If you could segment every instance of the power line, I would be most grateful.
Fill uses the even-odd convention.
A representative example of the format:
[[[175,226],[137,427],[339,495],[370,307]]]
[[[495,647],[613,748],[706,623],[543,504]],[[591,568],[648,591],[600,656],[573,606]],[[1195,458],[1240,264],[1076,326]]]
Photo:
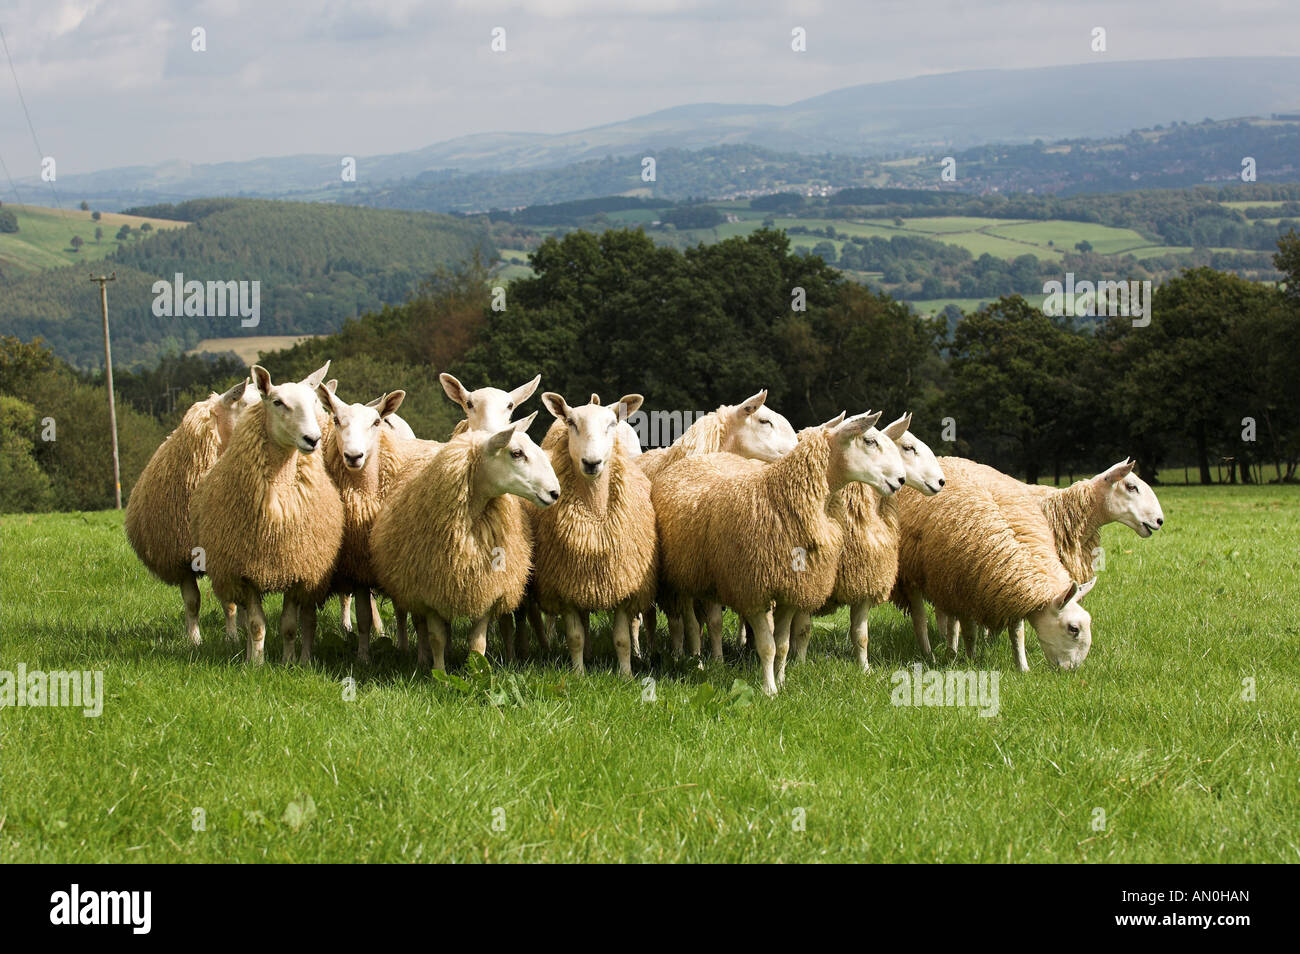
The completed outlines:
[[[10,174],[6,164],[4,162],[2,156],[0,156],[0,170],[2,170],[17,200],[19,205],[23,205],[22,199],[15,182]]]
[[[3,29],[0,27],[0,44],[4,50],[17,93],[38,157],[38,167],[43,163],[45,155],[39,144],[38,138],[21,88]],[[54,180],[48,180],[56,208],[63,212],[58,196]]]

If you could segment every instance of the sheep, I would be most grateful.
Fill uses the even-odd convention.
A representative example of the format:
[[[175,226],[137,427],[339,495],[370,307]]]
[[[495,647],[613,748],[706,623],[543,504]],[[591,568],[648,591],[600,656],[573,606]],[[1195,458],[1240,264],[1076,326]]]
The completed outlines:
[[[845,486],[832,500],[831,513],[844,527],[844,547],[831,598],[818,614],[831,612],[841,606],[850,606],[850,637],[857,650],[859,664],[864,672],[869,671],[868,646],[869,636],[868,619],[869,609],[889,600],[897,574],[899,517],[897,499],[892,495],[882,494],[865,484],[855,482]],[[946,483],[944,472],[930,448],[910,432],[911,413],[904,415],[881,430],[898,448],[904,467],[906,484],[926,495],[938,493]],[[804,661],[811,632],[811,615],[800,610],[792,624],[792,648],[798,661]]]
[[[381,588],[392,597],[399,610],[415,613],[419,666],[445,670],[444,653],[452,620],[466,615],[473,620],[470,650],[485,655],[488,620],[512,612],[520,604],[531,569],[532,534],[519,497],[547,507],[560,497],[560,486],[548,457],[525,433],[537,412],[493,434],[471,429],[452,438],[432,459],[396,488],[375,520],[371,534],[371,560]]]
[[[765,405],[768,393],[765,388],[737,405],[724,405],[698,419],[668,447],[647,451],[639,457],[637,462],[652,481],[669,466],[686,457],[721,452],[731,453],[744,458],[762,461],[774,461],[796,446],[796,436],[793,428],[784,416]],[[700,653],[701,633],[694,606],[678,604],[666,607],[673,656],[680,657],[684,647],[693,656]],[[721,658],[721,607],[709,604],[704,611],[715,658]],[[647,635],[647,642],[652,641],[656,623],[655,611],[651,607],[643,616],[642,628]],[[634,652],[640,653],[634,630]]]
[[[301,636],[301,662],[310,663],[315,633],[316,607],[326,598],[343,536],[343,504],[318,450],[329,420],[320,410],[316,391],[328,368],[328,363],[301,382],[273,385],[269,372],[260,366],[252,367],[252,378],[261,402],[247,412],[235,430],[229,448],[201,480],[191,500],[190,519],[193,538],[205,555],[208,574],[218,598],[244,606],[248,620],[247,662],[263,663],[266,628],[262,596],[268,592],[285,592],[280,628],[286,662],[292,659],[296,634]]]
[[[197,483],[229,445],[232,434],[242,415],[259,401],[247,378],[220,395],[214,394],[192,406],[175,429],[156,450],[134,486],[126,507],[125,530],[129,543],[147,569],[163,582],[180,587],[184,605],[186,634],[190,642],[197,647],[202,642],[199,624],[200,594],[198,579],[203,571],[195,567],[196,558],[189,532],[189,505]],[[236,606],[226,603],[226,635],[231,640],[236,638]]]
[[[810,613],[821,608],[833,591],[844,539],[843,526],[826,511],[831,497],[850,481],[863,481],[890,495],[902,486],[906,475],[896,445],[875,429],[880,413],[855,416],[809,436],[782,458],[759,468],[731,454],[711,454],[683,458],[663,471],[654,482],[651,494],[660,535],[663,586],[679,599],[702,598],[732,607],[752,628],[761,665],[764,692],[773,696],[784,679],[791,615],[799,609]]]
[[[372,587],[377,585],[370,555],[370,533],[375,517],[396,485],[413,469],[430,460],[442,445],[436,442],[402,439],[386,424],[406,397],[403,390],[392,391],[367,404],[347,404],[340,400],[328,385],[318,387],[318,395],[332,416],[333,426],[324,446],[326,466],[340,493],[344,509],[344,537],[331,589],[342,594],[355,594],[358,602],[358,660],[368,664],[370,631],[378,628]],[[405,613],[398,612],[398,649],[406,649]]]
[[[1163,511],[1152,488],[1133,472],[1136,461],[1127,458],[1091,478],[1078,481],[1063,489],[1022,482],[991,467],[962,458],[942,458],[941,464],[968,479],[981,481],[1000,499],[1009,496],[1014,500],[1026,494],[1039,501],[1051,529],[1058,556],[1075,582],[1083,583],[1094,577],[1094,556],[1100,549],[1100,529],[1108,523],[1120,522],[1145,539],[1164,526]],[[1024,653],[1024,620],[1018,620],[1009,628],[1018,663],[1022,669],[1028,668]],[[940,613],[937,619],[940,629],[946,631],[950,649],[955,652],[960,629],[956,620],[950,620]]]
[[[495,433],[503,430],[510,425],[513,412],[534,393],[540,381],[541,375],[537,375],[530,381],[508,392],[490,386],[469,392],[453,374],[443,372],[439,377],[447,396],[461,407],[465,414],[465,420],[458,423],[453,431],[452,437],[471,430]]]
[[[908,487],[898,495],[899,533],[898,576],[891,599],[912,616],[917,637],[927,655],[923,594],[931,599],[938,610],[959,620],[968,634],[977,623],[995,632],[1021,618],[1033,624],[1047,660],[1063,670],[1081,666],[1091,646],[1091,617],[1078,601],[1093,587],[1095,579],[1081,585],[1072,579],[1058,556],[1050,528],[1037,501],[1028,496],[1001,499],[984,483],[951,468],[940,458],[947,479],[943,493],[927,497]],[[966,648],[973,655],[974,639],[967,639]],[[1021,654],[1016,663],[1023,670],[1028,668]]]
[[[613,610],[613,631],[620,675],[631,677],[631,621],[652,603],[658,575],[658,549],[649,478],[636,466],[619,433],[618,425],[644,401],[640,394],[626,395],[611,407],[602,406],[596,393],[586,405],[570,406],[561,395],[547,391],[541,399],[555,419],[543,442],[562,492],[558,502],[542,509],[529,505],[534,543],[532,595],[543,611],[562,616],[573,667],[580,674],[584,672],[584,649],[587,638],[586,615],[593,611]]]

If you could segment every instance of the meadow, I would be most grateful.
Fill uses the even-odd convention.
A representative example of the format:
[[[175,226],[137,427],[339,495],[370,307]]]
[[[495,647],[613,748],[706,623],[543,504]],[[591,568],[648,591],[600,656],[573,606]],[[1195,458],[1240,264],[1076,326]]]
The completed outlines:
[[[184,228],[190,223],[104,212],[99,221],[92,220],[92,212],[74,208],[62,209],[22,205],[6,204],[4,208],[15,213],[19,229],[17,233],[0,233],[0,270],[11,268],[16,271],[31,271],[102,259],[118,249],[122,243],[114,238],[123,225],[129,225],[132,230],[137,230],[147,222],[153,230]],[[80,236],[85,243],[78,252],[69,245],[73,236]],[[94,238],[95,227],[102,228],[103,238],[97,242]]]
[[[1300,488],[1294,487],[1160,487],[1166,527],[1147,541],[1116,525],[1105,529],[1101,580],[1085,602],[1094,618],[1094,650],[1077,673],[1050,672],[1030,634],[1030,673],[1015,672],[1006,636],[982,648],[974,666],[999,672],[999,711],[891,705],[892,674],[918,661],[908,620],[890,606],[872,611],[872,671],[864,676],[850,659],[843,616],[818,621],[807,664],[793,665],[781,696],[762,698],[753,659],[729,645],[724,663],[639,662],[636,683],[614,676],[607,626],[597,622],[597,663],[588,678],[573,678],[559,654],[514,665],[466,666],[464,630],[458,630],[448,681],[421,675],[382,638],[372,668],[356,669],[339,626],[336,601],[322,612],[319,660],[312,667],[244,666],[241,647],[223,641],[220,611],[205,590],[204,645],[194,650],[183,640],[179,593],[152,580],[128,548],[117,512],[6,516],[0,522],[4,669],[103,670],[105,699],[101,717],[59,708],[7,708],[0,717],[5,782],[0,792],[0,853],[6,862],[321,861],[770,861],[1294,862],[1300,859],[1300,552]],[[939,649],[938,667],[971,668]],[[278,637],[270,636],[267,656],[278,661]]]

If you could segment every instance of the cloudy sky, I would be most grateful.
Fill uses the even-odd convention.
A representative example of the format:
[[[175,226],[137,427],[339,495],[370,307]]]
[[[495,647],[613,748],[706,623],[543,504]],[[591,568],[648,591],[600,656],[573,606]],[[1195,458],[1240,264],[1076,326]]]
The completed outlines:
[[[57,158],[59,175],[175,159],[209,162],[309,152],[366,155],[403,151],[469,133],[496,131],[558,132],[593,126],[691,102],[786,103],[845,86],[963,69],[1036,67],[1096,60],[1088,45],[1092,27],[1107,29],[1108,58],[1155,59],[1200,56],[1295,55],[1300,34],[1300,5],[1291,0],[1148,0],[1144,2],[863,0],[329,0],[313,3],[259,0],[2,0],[0,20],[43,154]],[[0,157],[15,178],[35,174],[39,161],[6,63],[0,63]],[[807,29],[807,53],[790,50],[791,29]],[[506,53],[490,51],[493,27],[506,29]],[[206,30],[206,53],[190,49],[195,27]]]

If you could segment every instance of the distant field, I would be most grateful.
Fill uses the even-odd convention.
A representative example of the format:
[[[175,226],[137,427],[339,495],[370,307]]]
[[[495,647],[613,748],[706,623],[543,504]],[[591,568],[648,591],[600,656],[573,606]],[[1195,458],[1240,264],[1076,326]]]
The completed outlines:
[[[219,353],[232,351],[242,360],[251,365],[257,362],[261,354],[286,349],[302,341],[319,336],[320,335],[283,335],[279,336],[255,336],[202,339],[188,354]]]
[[[932,316],[939,313],[949,304],[956,304],[963,312],[970,313],[996,299],[990,298],[948,298],[944,299],[918,300],[906,301],[920,314]],[[1025,294],[1020,296],[1035,307],[1041,307],[1043,301],[1046,296],[1042,294]]]
[[[1094,251],[1101,254],[1111,254],[1142,246],[1148,245],[1150,240],[1134,230],[1117,228],[1101,225],[1060,220],[1048,220],[1001,225],[987,230],[990,234],[1047,247],[1049,242],[1054,243],[1054,248],[1072,252],[1078,242],[1087,241],[1092,245]]]
[[[32,206],[6,204],[4,208],[15,213],[19,227],[18,233],[0,233],[0,269],[35,271],[104,258],[120,246],[114,237],[122,226],[127,224],[135,231],[146,222],[155,230],[185,228],[189,223],[163,219],[154,219],[104,212],[98,222],[92,220],[92,212],[78,209],[61,210]],[[84,242],[80,252],[74,251],[69,243],[74,236],[80,236]],[[96,226],[104,231],[102,239],[97,243],[94,236]]]
[[[1255,201],[1223,201],[1218,203],[1228,208],[1239,210],[1254,207],[1279,207],[1287,203],[1283,200],[1257,200]]]

